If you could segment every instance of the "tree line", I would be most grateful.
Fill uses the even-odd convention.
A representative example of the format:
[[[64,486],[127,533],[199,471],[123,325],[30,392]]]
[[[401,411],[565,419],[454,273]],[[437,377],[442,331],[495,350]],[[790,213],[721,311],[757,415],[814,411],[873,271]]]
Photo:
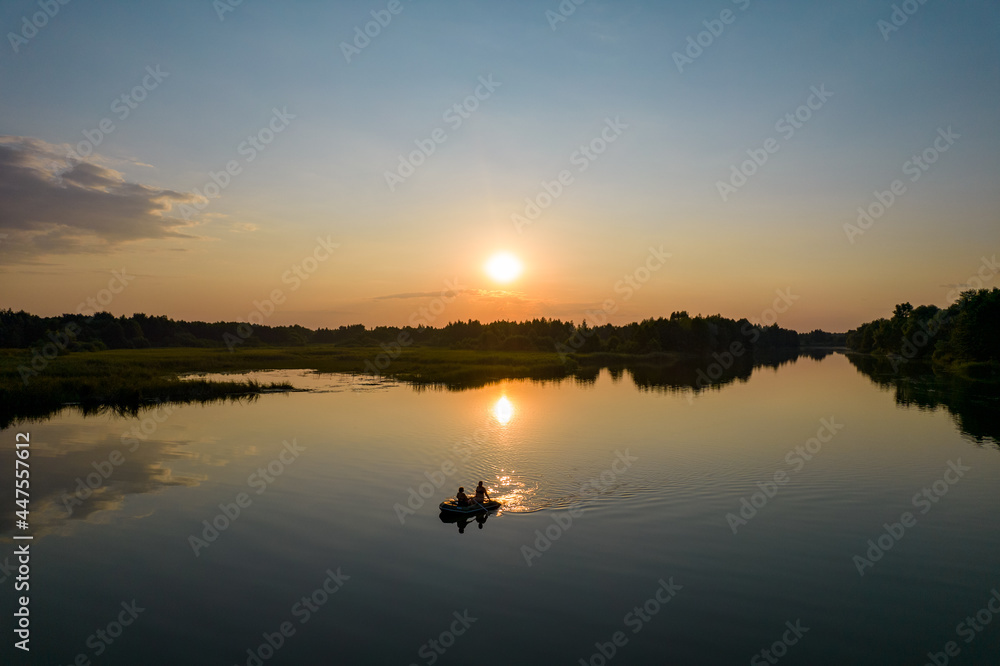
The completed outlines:
[[[944,309],[932,305],[912,306],[909,302],[896,305],[891,318],[881,318],[861,325],[847,334],[847,346],[855,351],[882,354],[905,360],[930,361],[942,364],[1000,364],[1000,347],[995,336],[1000,329],[1000,288],[962,291],[956,302]]]
[[[327,344],[348,347],[374,347],[397,344],[463,349],[498,351],[557,351],[561,353],[596,353],[647,354],[659,352],[678,352],[700,356],[730,350],[737,342],[743,350],[798,348],[800,334],[774,325],[764,326],[743,319],[735,320],[716,315],[691,317],[684,311],[672,313],[669,318],[652,318],[619,326],[608,324],[598,326],[546,318],[484,323],[477,320],[455,321],[439,328],[425,326],[407,327],[352,325],[312,330],[298,325],[284,326],[252,325],[242,322],[217,322],[185,321],[144,314],[115,316],[104,311],[89,316],[77,314],[43,317],[9,309],[0,311],[0,348],[38,349],[53,344],[66,351],[176,347],[233,347],[227,340],[238,339],[241,346],[297,346]],[[805,334],[807,342],[829,341],[822,331]]]

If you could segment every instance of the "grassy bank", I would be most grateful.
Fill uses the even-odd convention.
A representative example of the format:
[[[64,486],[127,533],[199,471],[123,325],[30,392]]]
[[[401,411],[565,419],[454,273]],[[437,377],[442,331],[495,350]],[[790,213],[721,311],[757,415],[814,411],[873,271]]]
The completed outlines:
[[[969,379],[993,382],[1000,382],[1000,363],[989,361],[962,361],[950,360],[940,361],[936,359],[932,363],[938,369],[953,373]]]
[[[1000,383],[1000,363],[992,361],[975,361],[959,360],[948,357],[927,357],[916,359],[911,359],[899,354],[876,351],[870,352],[860,352],[848,349],[847,355],[857,357],[870,357],[885,363],[897,373],[905,369],[911,374],[945,374],[952,375],[966,379],[995,384]]]
[[[44,418],[67,404],[79,405],[84,412],[110,410],[123,413],[135,413],[148,404],[161,401],[184,402],[202,402],[218,400],[245,399],[267,391],[292,389],[290,385],[263,385],[253,381],[181,381],[177,375],[193,371],[198,360],[188,353],[201,350],[128,350],[63,354],[41,363],[38,357],[32,366],[32,358],[20,350],[0,350],[0,425],[5,426],[21,418]]]
[[[290,347],[250,347],[231,352],[225,349],[187,348],[132,349],[66,353],[43,362],[18,349],[0,350],[0,421],[4,426],[19,418],[47,416],[68,403],[78,405],[85,411],[107,409],[129,412],[158,401],[191,402],[252,397],[266,391],[291,390],[291,385],[260,384],[249,380],[218,381],[178,379],[186,374],[241,372],[280,369],[307,369],[315,371],[382,375],[417,384],[434,384],[454,388],[470,388],[512,378],[556,379],[572,375],[594,378],[601,367],[635,367],[666,368],[686,359],[683,355],[670,353],[639,355],[603,353],[572,355],[565,359],[555,352],[462,350],[415,346],[388,351],[378,347],[336,347],[328,344]]]
[[[433,383],[460,382],[466,375],[496,378],[521,377],[552,373],[565,374],[567,367],[556,353],[534,352],[497,352],[416,347],[403,348],[393,355],[380,348],[317,346],[241,348],[233,353],[225,349],[177,348],[115,350],[63,354],[49,361],[46,367],[28,380],[28,384],[63,378],[71,379],[98,378],[120,375],[142,382],[157,378],[194,373],[240,372],[271,369],[312,369],[322,372],[371,373],[377,367],[381,374],[411,381]],[[0,386],[23,385],[18,366],[30,367],[31,358],[21,350],[0,350]]]
[[[110,408],[127,411],[155,401],[189,402],[248,397],[267,391],[292,389],[290,385],[261,384],[245,380],[228,381],[180,380],[179,376],[192,373],[218,373],[278,369],[310,369],[322,372],[369,373],[377,366],[381,374],[416,383],[439,384],[455,387],[480,385],[506,378],[558,378],[576,369],[575,361],[563,362],[557,354],[537,352],[488,352],[415,347],[401,349],[393,358],[381,348],[346,348],[322,346],[249,348],[233,352],[223,349],[183,348],[114,350],[66,353],[43,362],[19,350],[0,350],[0,421],[5,425],[16,417],[44,417],[71,402],[87,410]]]

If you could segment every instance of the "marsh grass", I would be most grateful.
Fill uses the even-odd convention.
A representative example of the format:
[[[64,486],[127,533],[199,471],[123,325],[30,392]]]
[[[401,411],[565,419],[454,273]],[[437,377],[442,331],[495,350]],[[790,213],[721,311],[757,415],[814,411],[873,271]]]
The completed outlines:
[[[25,372],[31,368],[31,358],[21,350],[1,350],[0,355],[0,425],[5,426],[20,419],[45,418],[68,404],[78,406],[85,414],[108,410],[124,414],[136,413],[144,407],[157,402],[201,402],[232,399],[245,399],[267,390],[292,390],[291,384],[263,384],[252,380],[231,381],[179,380],[177,368],[185,368],[197,360],[182,352],[196,352],[200,350],[123,350],[66,354],[52,359],[36,373]]]
[[[321,372],[364,373],[375,364],[385,365],[380,374],[416,384],[438,384],[454,388],[480,386],[509,377],[559,378],[576,369],[576,361],[563,362],[557,354],[538,352],[490,352],[417,347],[401,349],[393,359],[381,348],[349,348],[321,345],[304,347],[276,347],[229,350],[194,348],[159,348],[66,353],[49,360],[43,367],[32,369],[30,355],[19,349],[0,350],[0,423],[7,425],[18,418],[42,418],[71,403],[85,410],[135,410],[157,401],[185,402],[240,399],[266,392],[294,390],[290,383],[264,384],[251,380],[224,381],[197,379],[180,380],[180,376],[199,373],[220,373],[283,369],[309,369]]]
[[[644,356],[609,354],[573,354],[565,358],[554,352],[518,351],[486,351],[413,346],[397,349],[394,355],[379,347],[336,347],[331,344],[289,347],[250,347],[232,352],[224,349],[188,348],[161,348],[75,352],[59,355],[32,372],[31,355],[20,349],[0,349],[0,423],[7,425],[18,418],[42,418],[71,403],[85,411],[106,410],[130,412],[156,402],[187,402],[244,399],[266,392],[295,390],[289,383],[264,384],[244,379],[225,380],[179,379],[185,375],[208,373],[235,373],[266,370],[297,369],[369,375],[377,367],[380,375],[417,385],[437,385],[452,389],[473,388],[512,378],[558,379],[571,375],[593,378],[601,367],[633,364],[668,366],[678,361],[679,355],[662,353]]]

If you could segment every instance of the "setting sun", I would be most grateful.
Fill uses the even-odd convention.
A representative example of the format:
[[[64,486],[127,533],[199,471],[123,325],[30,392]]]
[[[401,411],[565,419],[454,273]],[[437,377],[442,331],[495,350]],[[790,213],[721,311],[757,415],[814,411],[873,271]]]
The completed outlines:
[[[522,270],[522,265],[519,259],[510,253],[503,252],[493,255],[485,265],[485,271],[491,278],[498,282],[504,283],[509,282],[517,278],[520,274]]]

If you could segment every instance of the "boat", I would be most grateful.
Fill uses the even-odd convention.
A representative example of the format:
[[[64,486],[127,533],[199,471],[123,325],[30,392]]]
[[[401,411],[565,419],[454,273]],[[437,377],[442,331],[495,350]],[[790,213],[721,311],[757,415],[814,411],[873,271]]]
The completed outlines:
[[[500,508],[503,505],[498,500],[488,500],[480,502],[470,499],[468,505],[459,505],[457,498],[449,498],[442,502],[439,506],[441,512],[456,515],[469,515],[487,512]]]

